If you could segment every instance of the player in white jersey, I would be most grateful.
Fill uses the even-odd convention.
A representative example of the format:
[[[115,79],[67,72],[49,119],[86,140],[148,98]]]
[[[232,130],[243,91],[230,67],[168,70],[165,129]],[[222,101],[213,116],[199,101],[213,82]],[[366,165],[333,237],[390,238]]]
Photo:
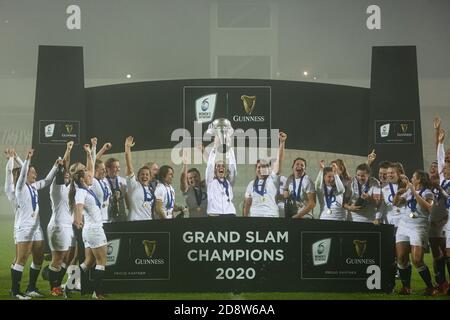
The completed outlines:
[[[393,200],[399,188],[403,188],[406,186],[401,185],[400,176],[404,172],[400,172],[396,163],[391,163],[387,170],[387,182],[381,189],[381,199],[380,210],[383,214],[383,223],[388,224],[394,225],[395,229],[397,228],[402,214],[404,214],[404,208],[401,206],[396,206],[393,204]]]
[[[186,205],[188,209],[190,218],[207,217],[207,200],[206,185],[204,179],[202,182],[200,172],[195,168],[190,168],[188,171],[188,162],[187,153],[183,150],[183,162],[182,173],[180,179],[180,190],[184,196]]]
[[[52,211],[52,215],[47,228],[47,232],[50,249],[52,253],[52,260],[49,265],[48,270],[48,278],[50,285],[51,295],[56,296],[62,296],[63,292],[61,287],[61,283],[66,271],[67,264],[71,259],[68,255],[69,251],[75,247],[75,239],[73,229],[73,217],[69,207],[68,197],[69,191],[70,176],[67,169],[70,163],[70,153],[74,143],[71,141],[67,143],[66,151],[63,160],[58,161],[58,168],[54,179],[50,187],[50,196]]]
[[[92,156],[94,164],[94,177],[92,187],[91,187],[98,199],[102,202],[101,209],[102,215],[102,219],[104,223],[111,222],[109,215],[109,210],[110,200],[112,193],[110,185],[106,177],[106,170],[104,162],[100,159],[103,153],[110,149],[112,144],[106,143],[100,151],[99,153],[96,152],[97,138],[93,137],[95,138],[91,138],[92,152]]]
[[[96,195],[91,189],[94,177],[94,167],[91,154],[91,150],[89,145],[83,145],[88,157],[88,162],[85,170],[78,171],[73,175],[69,195],[69,204],[74,213],[74,224],[77,229],[82,229],[82,235],[85,248],[85,260],[80,266],[83,276],[87,271],[95,262],[96,266],[93,274],[94,282],[94,289],[93,298],[98,299],[104,299],[102,287],[102,282],[105,270],[107,253],[107,239],[103,229],[103,225],[101,209],[101,202]]]
[[[138,171],[137,178],[134,172],[134,168],[132,162],[131,149],[135,144],[133,136],[128,136],[125,141],[125,148],[126,170],[128,191],[129,203],[129,211],[128,220],[131,221],[152,220],[152,215],[154,204],[154,197],[155,199],[154,191],[150,185],[150,168],[146,166],[141,167]]]
[[[450,280],[450,223],[448,217],[450,209],[450,161],[446,159],[446,154],[443,142],[445,138],[445,131],[439,128],[439,132],[437,150],[437,154],[438,170],[440,174],[440,182],[439,189],[441,197],[441,200],[444,204],[447,211],[447,222],[444,228],[446,240],[445,250],[443,253],[443,258],[435,261],[436,268],[440,277],[441,285],[439,285],[439,291],[442,293],[446,292],[450,296],[450,281],[445,284],[445,268],[442,261],[446,261],[446,263]]]
[[[315,187],[320,207],[320,219],[325,220],[346,221],[346,211],[343,207],[344,200],[345,188],[339,176],[338,171],[337,164],[333,163],[331,167],[325,167],[325,161],[321,160],[319,164],[320,166],[320,170],[315,183]]]
[[[306,173],[306,160],[299,157],[294,160],[292,166],[293,174],[289,176],[284,189],[284,197],[287,201],[285,203],[285,218],[298,218],[309,219],[313,218],[313,210],[316,204],[316,193],[313,181],[311,179]]]
[[[425,295],[436,295],[438,291],[433,286],[430,272],[423,259],[424,254],[424,250],[428,242],[429,216],[433,205],[434,195],[430,189],[431,182],[427,173],[421,170],[416,170],[410,182],[406,176],[401,176],[402,183],[407,186],[406,189],[399,189],[392,203],[396,206],[405,205],[406,212],[401,217],[396,234],[396,241],[397,259],[400,276],[402,283],[401,295],[408,295],[412,292],[410,283],[411,277],[411,266],[409,263],[409,254],[411,253],[412,262],[428,288],[425,289]]]
[[[158,177],[159,182],[156,188],[155,193],[155,219],[172,219],[175,206],[175,192],[172,186],[173,177],[174,173],[173,168],[167,165],[163,165],[159,170]]]
[[[380,199],[380,190],[378,181],[374,178],[370,176],[371,171],[369,166],[365,163],[364,163],[357,166],[356,171],[356,177],[353,178],[350,191],[350,196],[347,202],[344,206],[351,213],[351,220],[355,222],[378,223],[381,221],[381,214],[377,211]]]
[[[233,147],[229,147],[225,154],[219,153],[220,141],[217,135],[214,141],[214,147],[210,152],[208,156],[208,160],[205,175],[205,179],[207,188],[208,202],[207,211],[209,217],[236,217],[236,210],[233,203],[233,188],[237,172],[236,159]]]
[[[6,158],[8,159],[7,161],[5,179],[4,191],[7,198],[10,203],[12,211],[14,215],[14,230],[13,234],[15,245],[16,252],[11,267],[12,269],[16,261],[17,253],[16,231],[17,229],[17,219],[18,215],[16,214],[17,208],[17,202],[15,196],[15,187],[20,173],[20,169],[23,164],[23,161],[17,155],[14,149],[8,147],[5,151]],[[14,168],[14,163],[17,163],[19,167]]]
[[[146,167],[150,168],[150,179],[149,186],[155,190],[158,183],[157,177],[159,170],[159,166],[157,163],[153,162],[148,162],[143,166],[148,166]]]
[[[106,178],[108,182],[112,192],[112,196],[110,198],[109,216],[112,222],[117,222],[126,221],[127,217],[126,206],[128,200],[127,197],[127,188],[126,179],[120,176],[119,177],[120,169],[120,164],[118,159],[114,158],[108,158],[105,163],[107,174]]]
[[[28,287],[25,294],[31,297],[44,297],[36,287],[36,282],[40,271],[44,256],[44,239],[39,217],[39,208],[38,191],[50,185],[57,168],[55,164],[45,179],[36,181],[37,173],[34,167],[29,165],[34,152],[32,149],[28,151],[27,157],[22,167],[15,191],[15,195],[17,203],[17,230],[16,234],[17,248],[17,258],[12,270],[12,287],[11,292],[12,296],[20,299],[24,296],[20,292],[20,282],[22,277],[23,269],[31,252],[33,259],[30,269],[30,274]]]
[[[258,160],[256,166],[256,178],[249,183],[246,190],[243,215],[253,217],[279,217],[279,209],[277,205],[277,197],[279,186],[279,178],[284,158],[285,143],[287,136],[284,132],[279,132],[279,146],[277,158],[271,171],[270,162],[262,160]]]

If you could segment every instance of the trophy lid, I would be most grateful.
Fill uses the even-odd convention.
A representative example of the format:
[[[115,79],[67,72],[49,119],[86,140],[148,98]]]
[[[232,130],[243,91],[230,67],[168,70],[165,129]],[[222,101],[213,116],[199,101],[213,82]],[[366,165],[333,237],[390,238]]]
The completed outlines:
[[[228,119],[224,118],[217,118],[219,119],[215,119],[212,123],[214,128],[231,128],[231,123]]]

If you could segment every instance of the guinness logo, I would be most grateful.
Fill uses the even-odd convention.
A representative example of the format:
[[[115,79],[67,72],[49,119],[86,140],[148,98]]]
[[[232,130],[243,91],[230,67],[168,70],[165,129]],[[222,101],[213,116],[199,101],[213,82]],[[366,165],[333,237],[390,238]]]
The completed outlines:
[[[143,240],[142,244],[143,244],[145,251],[146,254],[148,258],[151,258],[153,255],[155,251],[156,247],[156,242],[155,240],[149,241],[151,240]]]
[[[362,257],[365,252],[367,243],[367,240],[354,240],[353,243],[354,244],[357,255],[359,258]]]
[[[243,95],[242,94],[241,99],[243,103],[244,109],[247,115],[250,115],[253,111],[255,107],[256,101],[256,96],[251,96]]]
[[[400,124],[402,133],[406,133],[408,128],[408,124]]]
[[[71,134],[73,129],[73,125],[71,124],[66,124],[65,127],[68,134]]]

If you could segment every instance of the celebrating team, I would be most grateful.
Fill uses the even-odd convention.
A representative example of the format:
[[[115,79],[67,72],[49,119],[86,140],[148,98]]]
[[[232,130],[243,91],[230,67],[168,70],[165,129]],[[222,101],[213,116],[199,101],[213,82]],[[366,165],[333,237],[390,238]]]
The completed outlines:
[[[57,160],[44,180],[37,180],[36,170],[30,163],[35,151],[30,150],[24,163],[11,148],[5,151],[8,160],[6,169],[5,192],[15,214],[14,231],[16,255],[11,266],[12,296],[20,300],[44,296],[36,286],[44,255],[44,235],[40,224],[38,191],[50,185],[52,216],[47,227],[48,243],[52,253],[48,276],[51,294],[55,296],[63,295],[62,282],[68,265],[73,264],[76,256],[75,233],[81,230],[85,258],[79,266],[82,276],[91,269],[94,281],[93,298],[103,299],[102,280],[105,274],[107,241],[103,227],[104,222],[168,219],[179,217],[236,217],[236,209],[233,203],[233,188],[237,173],[235,154],[232,147],[222,154],[217,137],[207,157],[207,166],[203,182],[198,168],[187,168],[187,158],[184,154],[180,188],[186,203],[186,207],[176,205],[173,183],[174,169],[166,164],[160,168],[154,163],[145,164],[135,174],[131,150],[135,143],[132,136],[125,139],[126,180],[119,176],[120,168],[119,160],[111,158],[104,162],[100,159],[112,146],[107,142],[100,151],[96,152],[97,138],[91,138],[91,145],[84,145],[87,159],[86,164],[77,163],[70,165],[70,158],[73,142],[68,142],[64,157]],[[407,178],[400,163],[383,161],[379,166],[379,180],[371,176],[371,165],[376,157],[374,150],[368,157],[368,163],[357,165],[355,178],[350,177],[343,161],[339,159],[332,161],[329,167],[323,159],[319,164],[319,173],[315,182],[306,174],[306,160],[300,157],[293,160],[291,176],[284,178],[281,174],[287,135],[280,132],[278,153],[275,162],[263,159],[256,161],[255,179],[249,182],[245,192],[243,215],[251,217],[280,217],[280,207],[287,218],[312,219],[317,197],[320,209],[319,219],[394,225],[396,230],[396,249],[397,265],[402,285],[401,294],[411,294],[411,266],[409,257],[427,286],[424,294],[431,295],[448,292],[445,268],[450,272],[450,223],[447,223],[450,204],[450,148],[445,154],[443,142],[446,135],[439,119],[435,119],[437,167],[433,163],[429,173],[419,170],[415,171],[411,179]],[[28,288],[24,294],[20,289],[20,284],[25,265],[31,252],[32,258]],[[423,258],[428,242],[431,246],[436,286],[433,285],[430,272]]]

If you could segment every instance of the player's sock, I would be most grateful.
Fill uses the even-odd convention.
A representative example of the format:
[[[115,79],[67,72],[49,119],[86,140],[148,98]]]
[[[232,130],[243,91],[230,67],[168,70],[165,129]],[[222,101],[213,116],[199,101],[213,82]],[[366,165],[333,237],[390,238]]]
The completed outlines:
[[[56,287],[59,287],[60,283],[58,284],[59,273],[61,269],[60,267],[53,267],[50,263],[49,268],[49,278],[50,288],[52,289]]]
[[[102,294],[103,294],[102,287],[102,281],[104,276],[105,270],[105,266],[100,265],[96,265],[94,272],[94,290],[97,295]]]
[[[61,284],[67,270],[67,265],[64,263],[62,263],[61,266],[61,268],[58,274],[58,279],[57,286],[61,286]]]
[[[30,267],[30,271],[29,282],[28,286],[27,291],[34,291],[36,288],[36,284],[41,268],[41,266],[39,265],[35,265],[33,262]]]
[[[427,287],[428,288],[432,288],[433,286],[431,278],[431,274],[428,267],[425,264],[417,268],[417,270],[419,274],[425,283]]]
[[[407,266],[401,266],[399,263],[398,265],[400,276],[401,281],[404,288],[405,287],[409,288],[411,287],[410,282],[411,284],[411,275],[412,269],[410,263],[409,265],[409,262]]]
[[[443,256],[435,260],[434,268],[435,270],[435,279],[437,283],[437,284],[441,284],[445,282],[446,281],[445,266],[446,261],[445,256]]]
[[[11,270],[12,285],[11,290],[12,294],[15,295],[19,293],[20,291],[20,283],[21,281],[24,268],[24,266],[17,264],[15,264]]]

